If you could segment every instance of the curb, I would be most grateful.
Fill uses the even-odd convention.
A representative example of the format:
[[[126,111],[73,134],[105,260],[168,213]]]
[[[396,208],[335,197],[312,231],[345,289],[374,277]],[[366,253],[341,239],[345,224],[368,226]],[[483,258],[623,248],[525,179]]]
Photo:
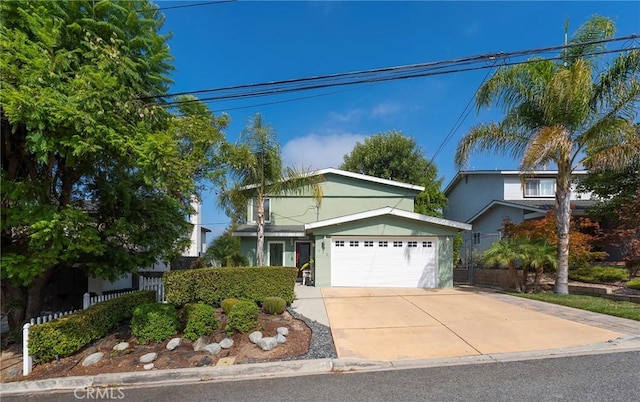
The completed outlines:
[[[81,388],[140,387],[205,382],[218,382],[340,373],[380,371],[440,367],[462,365],[496,363],[610,353],[640,351],[640,336],[626,336],[602,343],[568,348],[526,352],[502,353],[415,360],[383,361],[374,361],[351,359],[330,358],[310,360],[302,360],[194,368],[156,370],[119,373],[109,373],[83,377],[64,377],[44,380],[3,383],[0,396],[5,396],[57,391],[70,391]]]

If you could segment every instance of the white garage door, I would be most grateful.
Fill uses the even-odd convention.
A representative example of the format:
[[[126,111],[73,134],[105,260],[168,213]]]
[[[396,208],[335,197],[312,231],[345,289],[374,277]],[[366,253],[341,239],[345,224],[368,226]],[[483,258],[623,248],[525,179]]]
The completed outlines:
[[[437,239],[421,237],[396,238],[332,237],[331,256],[331,286],[369,287],[408,287],[431,288],[437,287]]]

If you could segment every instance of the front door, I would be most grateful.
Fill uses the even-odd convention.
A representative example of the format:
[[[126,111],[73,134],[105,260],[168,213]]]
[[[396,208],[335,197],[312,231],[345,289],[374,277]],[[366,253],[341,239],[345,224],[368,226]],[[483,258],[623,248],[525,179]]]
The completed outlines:
[[[310,261],[311,246],[311,242],[296,242],[296,251],[295,249],[296,257],[296,267],[299,268],[305,264]],[[302,272],[300,269],[298,272],[298,278],[302,277]]]

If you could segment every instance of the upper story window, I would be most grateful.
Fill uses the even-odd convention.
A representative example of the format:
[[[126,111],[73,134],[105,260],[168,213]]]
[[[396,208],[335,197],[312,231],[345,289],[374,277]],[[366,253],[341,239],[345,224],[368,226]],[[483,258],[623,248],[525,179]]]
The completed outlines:
[[[555,178],[546,178],[544,179],[527,179],[525,183],[524,196],[527,197],[555,197]]]
[[[265,222],[270,222],[270,199],[266,198],[263,203],[264,209],[264,214]],[[251,203],[252,205],[252,215],[250,220],[248,221],[253,222],[257,222],[258,215],[257,200],[253,199]]]

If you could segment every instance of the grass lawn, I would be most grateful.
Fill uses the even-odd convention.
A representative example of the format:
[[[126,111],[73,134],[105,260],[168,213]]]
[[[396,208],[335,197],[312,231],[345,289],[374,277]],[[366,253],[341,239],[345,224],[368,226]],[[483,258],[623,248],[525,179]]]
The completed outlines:
[[[511,295],[551,303],[567,306],[594,312],[640,321],[640,304],[624,301],[616,301],[599,297],[579,295],[564,295],[548,293],[525,294],[519,293],[508,293]]]

